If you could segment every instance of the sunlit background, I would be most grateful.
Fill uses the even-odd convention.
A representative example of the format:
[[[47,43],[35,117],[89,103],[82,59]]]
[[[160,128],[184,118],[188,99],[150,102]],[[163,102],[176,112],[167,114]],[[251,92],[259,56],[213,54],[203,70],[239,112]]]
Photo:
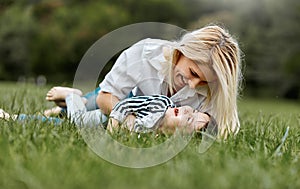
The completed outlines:
[[[244,94],[256,97],[264,97],[296,99],[300,99],[300,49],[299,45],[300,35],[300,0],[286,0],[282,1],[274,0],[149,0],[104,0],[98,1],[88,0],[0,0],[0,81],[27,82],[34,82],[38,84],[53,84],[57,85],[72,83],[75,71],[83,55],[92,44],[102,36],[119,27],[138,22],[160,22],[172,24],[189,30],[201,27],[211,23],[217,23],[227,28],[238,40],[243,51]]]

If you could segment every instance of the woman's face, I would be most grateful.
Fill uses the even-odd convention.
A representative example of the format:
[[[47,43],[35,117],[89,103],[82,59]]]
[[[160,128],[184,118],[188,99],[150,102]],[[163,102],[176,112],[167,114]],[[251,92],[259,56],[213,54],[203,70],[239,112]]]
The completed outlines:
[[[169,107],[166,112],[164,118],[164,126],[169,127],[167,128],[174,127],[183,127],[190,126],[189,130],[193,131],[194,129],[196,130],[200,130],[209,120],[210,119],[208,115],[197,111],[198,110],[195,110],[189,106],[184,106],[176,108],[171,108]]]
[[[210,82],[211,82],[217,79],[216,78],[212,71],[206,66],[202,65],[198,65],[193,61],[182,55],[181,54],[174,68],[174,72],[173,78],[175,90],[179,90],[185,86],[185,85],[189,85],[190,88],[194,89],[197,87],[201,86],[206,85]]]

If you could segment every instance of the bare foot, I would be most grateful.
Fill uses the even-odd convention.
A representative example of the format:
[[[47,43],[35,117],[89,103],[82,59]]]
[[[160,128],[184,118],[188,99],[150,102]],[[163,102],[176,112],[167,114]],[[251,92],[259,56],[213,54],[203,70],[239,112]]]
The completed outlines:
[[[47,117],[51,116],[52,115],[59,115],[57,114],[61,113],[62,108],[58,106],[55,107],[44,111],[44,115]]]
[[[65,100],[66,96],[69,94],[74,93],[80,96],[82,96],[82,92],[78,89],[66,87],[53,87],[53,88],[49,90],[46,96],[46,100],[50,101],[54,101]]]

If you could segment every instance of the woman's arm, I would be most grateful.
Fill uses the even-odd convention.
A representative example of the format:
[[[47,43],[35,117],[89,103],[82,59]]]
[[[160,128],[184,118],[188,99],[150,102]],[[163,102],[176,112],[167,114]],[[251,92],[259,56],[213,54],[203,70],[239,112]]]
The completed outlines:
[[[100,91],[96,99],[96,102],[101,111],[106,115],[109,115],[112,110],[112,109],[119,101],[119,99],[115,96],[110,93],[106,92]]]

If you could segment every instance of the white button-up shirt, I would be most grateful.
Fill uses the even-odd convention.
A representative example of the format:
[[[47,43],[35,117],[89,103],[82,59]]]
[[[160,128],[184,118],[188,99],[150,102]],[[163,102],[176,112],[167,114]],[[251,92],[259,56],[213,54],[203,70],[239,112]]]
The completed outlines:
[[[156,39],[146,39],[138,42],[126,50],[122,52],[111,70],[100,84],[101,91],[109,92],[121,100],[125,98],[132,91],[134,91],[134,95],[138,96],[145,95],[154,95],[156,94],[167,95],[168,92],[167,75],[163,75],[162,68],[163,70],[166,66],[162,64],[171,64],[166,59],[163,52],[163,48],[168,48],[172,51],[172,42]],[[199,110],[203,112],[209,110],[202,107],[206,98],[207,90],[205,87],[202,91],[192,89],[187,85],[169,98],[178,106],[188,105],[195,109]]]

